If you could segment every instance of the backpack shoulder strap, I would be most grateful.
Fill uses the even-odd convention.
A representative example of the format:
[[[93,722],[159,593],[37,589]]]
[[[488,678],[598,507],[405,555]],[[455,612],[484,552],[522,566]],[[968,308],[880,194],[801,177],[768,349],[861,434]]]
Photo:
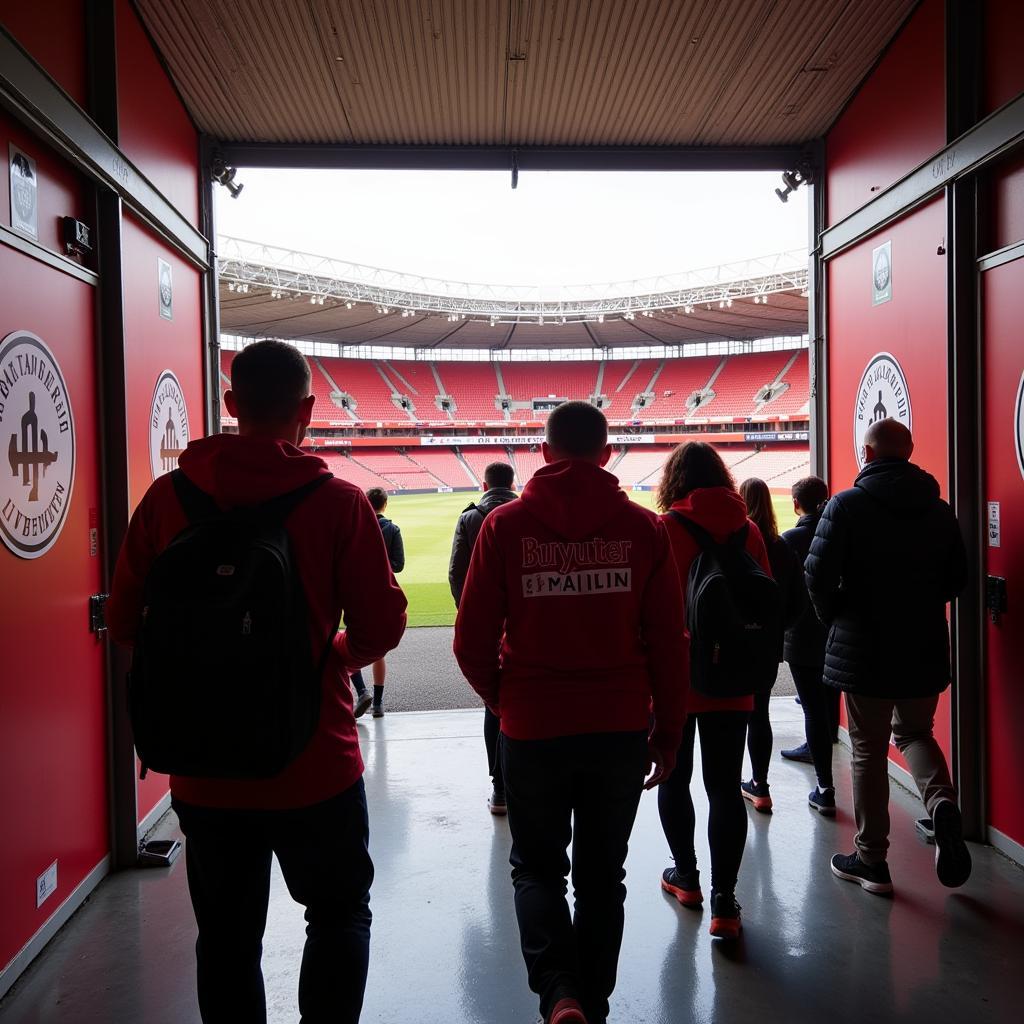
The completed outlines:
[[[687,517],[674,510],[670,510],[669,514],[687,530],[701,549],[706,550],[717,546],[709,532]]]
[[[750,521],[748,520],[743,526],[728,538],[728,543],[742,550],[745,550],[749,534]]]
[[[187,477],[180,468],[172,471],[171,478],[175,492],[190,524],[220,517],[224,515],[212,497],[202,490]]]

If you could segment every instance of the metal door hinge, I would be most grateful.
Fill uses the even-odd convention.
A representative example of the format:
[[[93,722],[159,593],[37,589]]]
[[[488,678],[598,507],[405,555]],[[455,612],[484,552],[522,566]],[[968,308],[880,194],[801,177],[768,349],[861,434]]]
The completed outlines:
[[[103,593],[90,596],[89,601],[89,628],[91,633],[100,634],[108,629],[105,617],[105,607],[110,594]]]

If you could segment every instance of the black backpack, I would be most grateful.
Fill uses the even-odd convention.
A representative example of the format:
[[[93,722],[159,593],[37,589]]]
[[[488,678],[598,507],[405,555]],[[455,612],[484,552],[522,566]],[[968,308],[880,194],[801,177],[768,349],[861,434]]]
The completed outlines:
[[[143,778],[148,769],[168,774],[220,778],[267,778],[277,775],[305,747],[315,731],[319,716],[322,672],[333,641],[333,629],[318,665],[311,652],[308,610],[284,522],[295,507],[330,478],[326,474],[295,490],[257,506],[221,512],[212,498],[176,469],[171,479],[189,523],[155,559],[144,584],[142,623],[136,640],[129,683],[130,715]]]
[[[722,544],[717,543],[707,531],[681,514],[673,511],[674,518],[684,526],[699,545],[700,550],[692,562],[686,587],[687,628],[690,634],[691,685],[702,694],[717,699],[769,692],[777,677],[783,630],[781,598],[777,584],[746,549],[749,523],[732,535]]]

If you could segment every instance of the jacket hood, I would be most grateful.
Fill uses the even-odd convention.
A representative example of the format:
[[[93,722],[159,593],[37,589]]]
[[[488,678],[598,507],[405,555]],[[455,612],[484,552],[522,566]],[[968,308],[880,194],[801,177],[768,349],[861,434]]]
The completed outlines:
[[[476,503],[476,507],[486,513],[491,511],[495,508],[512,500],[517,497],[516,493],[511,489],[502,487],[493,487],[488,489]]]
[[[912,463],[897,459],[880,459],[867,465],[856,478],[854,486],[862,490],[894,512],[914,515],[924,512],[940,498],[940,488],[938,482],[928,473]]]
[[[320,457],[305,453],[286,441],[229,434],[219,434],[191,442],[179,460],[180,468],[193,483],[212,497],[223,508],[257,504],[296,489],[320,476],[330,474],[326,464]]]
[[[595,464],[577,460],[562,460],[546,465],[536,472],[524,489],[520,500],[537,519],[559,536],[571,540],[578,540],[591,536],[607,524],[629,504],[629,497],[621,490],[616,477]]]
[[[747,509],[744,501],[738,493],[726,487],[698,488],[672,505],[672,510],[680,513],[695,522],[709,532],[715,540],[720,542],[743,527],[747,520]]]

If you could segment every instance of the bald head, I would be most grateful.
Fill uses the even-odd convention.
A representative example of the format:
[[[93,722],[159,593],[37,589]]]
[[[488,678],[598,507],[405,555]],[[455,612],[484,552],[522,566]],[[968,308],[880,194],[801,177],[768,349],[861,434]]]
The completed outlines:
[[[911,431],[894,419],[888,418],[872,424],[864,435],[865,459],[869,463],[877,459],[888,458],[892,459],[909,460],[914,449]]]

